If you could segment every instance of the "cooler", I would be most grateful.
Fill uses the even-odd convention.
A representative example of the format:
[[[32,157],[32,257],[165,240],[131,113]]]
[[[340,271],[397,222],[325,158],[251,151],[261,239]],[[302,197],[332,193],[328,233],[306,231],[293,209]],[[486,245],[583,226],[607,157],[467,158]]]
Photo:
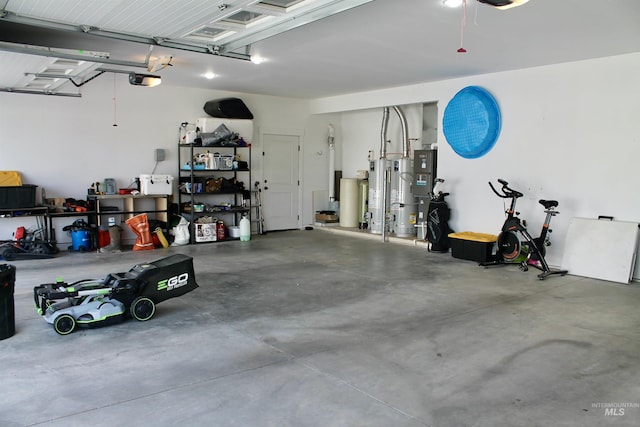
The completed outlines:
[[[173,183],[174,177],[170,175],[144,175],[143,173],[140,177],[141,194],[146,195],[171,195],[173,191]]]

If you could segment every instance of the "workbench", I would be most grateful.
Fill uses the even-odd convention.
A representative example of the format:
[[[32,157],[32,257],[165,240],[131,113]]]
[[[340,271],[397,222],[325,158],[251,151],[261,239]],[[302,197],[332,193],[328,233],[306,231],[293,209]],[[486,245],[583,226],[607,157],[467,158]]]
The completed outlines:
[[[53,226],[53,220],[58,218],[81,217],[88,217],[95,214],[95,211],[79,212],[54,212],[55,207],[47,206],[36,206],[29,208],[0,209],[0,218],[23,218],[36,217],[37,230],[42,230],[42,237],[47,243],[56,244],[55,229]],[[11,240],[0,240],[3,242],[13,241]]]

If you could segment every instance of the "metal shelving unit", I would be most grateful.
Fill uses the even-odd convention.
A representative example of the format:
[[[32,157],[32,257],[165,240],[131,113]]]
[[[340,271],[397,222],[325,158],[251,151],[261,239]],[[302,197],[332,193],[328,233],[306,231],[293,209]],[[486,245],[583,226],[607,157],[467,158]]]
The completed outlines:
[[[243,214],[251,221],[251,145],[243,146],[224,145],[214,146],[203,146],[197,143],[190,144],[178,143],[178,197],[179,213],[190,221],[190,243],[199,243],[196,233],[196,223],[198,219],[207,216],[223,221],[225,226],[234,226],[238,225]],[[202,211],[194,209],[197,205],[202,205]],[[225,240],[234,239],[226,236]]]

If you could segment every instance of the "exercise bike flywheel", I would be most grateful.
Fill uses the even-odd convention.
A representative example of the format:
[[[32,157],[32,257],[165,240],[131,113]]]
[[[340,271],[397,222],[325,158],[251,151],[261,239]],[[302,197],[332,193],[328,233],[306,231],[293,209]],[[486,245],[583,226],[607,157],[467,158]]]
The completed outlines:
[[[506,262],[515,263],[521,263],[526,261],[529,251],[528,246],[522,245],[516,233],[511,231],[505,231],[500,234],[498,240],[498,250],[500,255]]]

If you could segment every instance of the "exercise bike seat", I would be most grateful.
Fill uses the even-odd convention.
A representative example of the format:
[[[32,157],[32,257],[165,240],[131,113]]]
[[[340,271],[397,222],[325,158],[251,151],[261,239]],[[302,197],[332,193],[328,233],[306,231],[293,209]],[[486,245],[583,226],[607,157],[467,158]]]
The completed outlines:
[[[545,200],[541,199],[540,201],[539,199],[539,203],[544,206],[545,209],[554,208],[558,206],[558,201],[554,200]]]

